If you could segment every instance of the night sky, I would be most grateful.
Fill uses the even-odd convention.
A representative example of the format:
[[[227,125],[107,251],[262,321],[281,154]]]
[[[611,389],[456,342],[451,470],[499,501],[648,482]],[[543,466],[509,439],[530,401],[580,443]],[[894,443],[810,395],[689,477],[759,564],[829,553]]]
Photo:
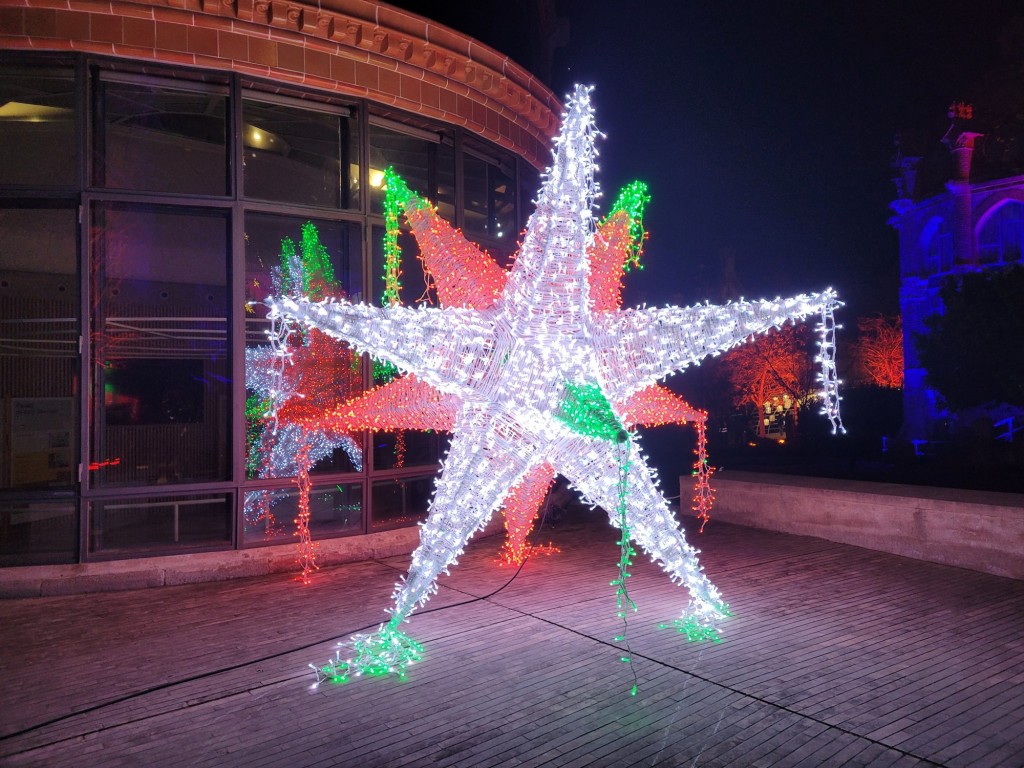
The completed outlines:
[[[1016,57],[1024,46],[1024,5],[1019,0],[923,1],[882,0],[785,2],[555,0],[557,14],[568,21],[568,41],[551,53],[548,75],[537,18],[551,0],[523,0],[509,3],[407,2],[397,3],[480,39],[538,74],[563,98],[576,82],[594,85],[598,125],[608,138],[599,146],[604,211],[621,186],[637,178],[649,183],[653,199],[644,220],[650,236],[644,258],[645,270],[627,277],[626,305],[722,301],[724,256],[731,255],[742,296],[753,299],[836,288],[847,305],[837,318],[851,330],[858,316],[898,312],[899,253],[896,232],[887,223],[895,190],[892,166],[896,134],[915,133],[935,150],[949,123],[946,113],[953,100],[973,102],[1006,58],[1000,44],[1009,29],[1016,28]],[[693,435],[687,428],[671,426],[645,432],[644,447],[672,496],[679,475],[689,475]],[[707,407],[703,378],[690,372],[666,382],[699,407]]]
[[[910,129],[937,143],[948,125],[945,112],[953,99],[972,100],[975,88],[1000,59],[1000,38],[1015,16],[1024,24],[1024,8],[1018,0],[983,0],[968,3],[879,0],[863,2],[736,2],[563,0],[555,3],[557,14],[568,21],[568,43],[554,50],[548,84],[561,97],[577,82],[595,85],[598,126],[608,136],[600,147],[600,177],[606,207],[623,184],[638,178],[650,184],[653,200],[645,220],[650,235],[643,272],[628,279],[627,304],[722,300],[724,256],[732,256],[741,293],[751,299],[834,286],[849,303],[847,316],[896,311],[898,304],[898,251],[895,231],[886,224],[895,189],[891,181],[895,134]],[[539,2],[487,3],[398,2],[475,37],[546,76],[537,18]]]

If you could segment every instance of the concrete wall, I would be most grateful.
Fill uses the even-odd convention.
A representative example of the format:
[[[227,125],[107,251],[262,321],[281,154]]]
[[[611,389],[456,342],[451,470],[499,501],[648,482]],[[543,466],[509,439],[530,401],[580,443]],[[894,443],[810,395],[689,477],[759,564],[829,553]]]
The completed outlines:
[[[187,554],[79,564],[0,568],[0,598],[36,597],[145,588],[232,579],[290,572],[298,576],[301,570],[296,561],[297,551],[295,543],[239,550]],[[418,546],[420,527],[414,526],[365,535],[319,540],[317,563],[320,567],[409,554]],[[495,515],[484,530],[475,537],[495,535],[503,531],[503,516]]]
[[[711,523],[715,520],[818,538],[1024,580],[1024,495],[741,472],[723,472],[712,477],[717,496]],[[686,476],[680,480],[686,494],[692,479]]]

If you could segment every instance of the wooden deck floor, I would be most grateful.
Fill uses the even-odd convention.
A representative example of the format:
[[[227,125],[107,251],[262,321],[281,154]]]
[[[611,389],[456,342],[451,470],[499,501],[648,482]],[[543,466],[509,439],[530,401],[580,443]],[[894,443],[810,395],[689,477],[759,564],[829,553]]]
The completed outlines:
[[[410,668],[408,680],[368,679],[314,689],[307,663],[327,660],[339,638],[380,621],[405,557],[325,570],[306,588],[284,576],[141,591],[0,602],[0,764],[7,766],[279,766],[691,766],[944,766],[1018,768],[1024,765],[1024,583],[816,540],[714,523],[694,541],[703,551],[702,562],[735,611],[719,644],[694,645],[656,624],[676,616],[687,595],[639,555],[629,587],[640,611],[630,616],[628,633],[640,692],[631,698],[632,674],[611,639],[620,632],[612,586],[618,554],[608,523],[596,517],[544,531],[563,552],[531,559],[507,588],[483,600],[514,573],[493,563],[499,539],[474,542],[425,612],[412,619],[408,631],[427,646],[424,661]]]

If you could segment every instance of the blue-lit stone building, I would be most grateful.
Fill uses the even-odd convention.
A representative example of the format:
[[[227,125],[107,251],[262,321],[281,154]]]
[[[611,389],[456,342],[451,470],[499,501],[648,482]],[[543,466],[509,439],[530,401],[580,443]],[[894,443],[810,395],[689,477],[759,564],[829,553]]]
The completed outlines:
[[[925,317],[943,312],[938,290],[948,278],[965,273],[994,269],[1021,263],[1024,244],[1024,165],[1016,130],[1002,122],[983,125],[970,105],[955,103],[950,110],[951,125],[939,145],[935,142],[931,152],[903,153],[897,160],[897,198],[891,205],[895,215],[889,220],[899,233],[901,277],[900,300],[904,331],[905,366],[903,438],[919,442],[945,439],[955,427],[937,392],[929,387],[913,341],[914,335],[926,332]]]

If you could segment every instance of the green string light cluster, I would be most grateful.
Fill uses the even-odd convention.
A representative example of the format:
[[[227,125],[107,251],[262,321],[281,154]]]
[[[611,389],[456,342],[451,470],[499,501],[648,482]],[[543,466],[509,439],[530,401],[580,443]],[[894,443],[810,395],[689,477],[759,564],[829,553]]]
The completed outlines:
[[[260,458],[259,441],[264,428],[263,420],[269,416],[272,406],[272,399],[255,393],[247,396],[245,403],[246,444],[247,448],[246,457],[247,477],[256,477],[260,464]]]
[[[637,611],[636,603],[630,598],[626,582],[630,577],[629,568],[633,563],[635,551],[631,543],[632,538],[627,519],[627,503],[630,442],[628,433],[612,409],[610,403],[596,384],[577,384],[566,381],[566,390],[556,415],[575,432],[591,437],[616,443],[618,447],[617,510],[617,522],[620,529],[618,575],[609,585],[616,587],[617,616],[623,621],[622,633],[612,639],[625,644],[626,654],[620,657],[621,662],[629,664],[634,681],[630,693],[634,697],[637,692],[637,677],[632,662],[632,652],[627,638],[628,626],[628,610]]]
[[[399,216],[404,206],[402,202],[412,196],[411,191],[391,165],[384,171],[384,187],[385,195],[383,204],[385,223],[384,248],[384,289],[382,302],[385,307],[400,304],[401,275],[400,266],[401,250],[398,243],[399,225]]]
[[[627,272],[634,268],[643,269],[640,260],[643,249],[643,244],[647,237],[647,233],[643,225],[643,213],[646,206],[651,200],[647,184],[640,181],[634,181],[624,187],[607,215],[606,220],[611,218],[620,211],[625,211],[630,218],[630,233],[632,241],[631,253],[623,265],[623,271]]]
[[[299,291],[315,300],[323,300],[327,290],[335,286],[335,276],[326,247],[322,244],[316,227],[310,220],[302,225],[298,252],[294,240],[287,236],[282,239],[280,259],[283,281],[286,288],[293,291]]]
[[[634,550],[631,543],[631,535],[627,520],[627,494],[629,463],[629,441],[622,441],[618,443],[619,472],[617,485],[618,505],[617,513],[620,530],[620,538],[617,543],[620,548],[620,556],[618,564],[618,577],[609,584],[616,587],[617,613],[623,624],[623,632],[613,640],[625,643],[627,654],[619,658],[623,662],[629,664],[634,681],[629,695],[635,696],[638,688],[636,672],[632,663],[632,653],[627,637],[628,626],[627,608],[637,611],[637,606],[628,593],[626,581],[631,575],[628,569],[633,563]]]
[[[408,205],[423,206],[427,204],[413,192],[395,170],[393,166],[389,166],[384,172],[383,186],[385,194],[383,204],[385,222],[384,247],[384,288],[382,298],[382,306],[389,307],[400,304],[401,278],[401,249],[398,242],[399,231],[399,215]],[[399,369],[389,362],[372,359],[373,379],[375,383],[388,383],[398,375]]]
[[[626,430],[613,411],[609,402],[597,384],[576,384],[572,382],[565,382],[566,388],[556,416],[574,431],[586,436],[614,442],[625,442],[628,438]]]
[[[335,657],[319,668],[314,665],[309,665],[316,673],[318,683],[326,681],[339,684],[349,682],[352,676],[363,676],[380,677],[395,673],[399,679],[405,679],[407,666],[422,660],[424,649],[422,645],[397,628],[392,622],[380,627],[376,633],[353,636],[352,641],[353,658],[342,660],[338,650]]]
[[[675,619],[672,623],[659,623],[659,629],[675,628],[680,634],[684,634],[688,642],[698,642],[709,641],[720,644],[721,640],[718,630],[713,626],[704,624],[695,616],[691,615]],[[718,605],[722,616],[729,617],[733,615],[725,603]]]

